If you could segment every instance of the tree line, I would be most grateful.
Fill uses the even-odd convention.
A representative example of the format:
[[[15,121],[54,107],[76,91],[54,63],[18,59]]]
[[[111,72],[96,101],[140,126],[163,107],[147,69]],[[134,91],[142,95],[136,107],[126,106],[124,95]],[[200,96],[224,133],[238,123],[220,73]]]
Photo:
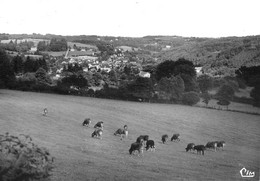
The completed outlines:
[[[109,72],[99,70],[92,72],[84,72],[82,67],[77,64],[64,66],[61,78],[57,80],[52,79],[48,73],[48,65],[45,59],[34,60],[29,57],[23,57],[17,56],[11,59],[4,50],[0,50],[0,87],[4,87],[22,90],[52,92],[63,94],[70,94],[86,96],[91,96],[108,98],[130,100],[137,100],[153,102],[181,103],[191,105],[195,104],[202,98],[206,105],[212,97],[208,91],[213,87],[218,87],[218,91],[214,98],[218,99],[220,105],[228,105],[233,99],[235,91],[239,88],[244,88],[248,85],[255,87],[250,94],[254,101],[254,105],[259,106],[259,77],[259,67],[254,67],[250,68],[242,67],[238,69],[236,77],[214,78],[206,74],[197,77],[194,65],[191,61],[181,58],[176,61],[168,60],[162,62],[157,65],[146,67],[146,71],[150,72],[151,78],[146,78],[138,76],[138,72],[136,72],[126,65],[122,71],[115,69]],[[90,89],[95,86],[102,87],[101,90]]]

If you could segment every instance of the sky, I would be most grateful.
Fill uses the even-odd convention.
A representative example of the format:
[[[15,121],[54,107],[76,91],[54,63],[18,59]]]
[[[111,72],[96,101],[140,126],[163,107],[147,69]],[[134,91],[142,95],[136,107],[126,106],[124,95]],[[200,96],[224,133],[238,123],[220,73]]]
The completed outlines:
[[[1,0],[0,21],[0,33],[19,34],[23,33],[30,34],[32,33],[66,35],[90,35],[107,36],[140,37],[150,35],[172,35],[190,37],[216,37],[239,36],[260,35],[260,0],[69,0]]]

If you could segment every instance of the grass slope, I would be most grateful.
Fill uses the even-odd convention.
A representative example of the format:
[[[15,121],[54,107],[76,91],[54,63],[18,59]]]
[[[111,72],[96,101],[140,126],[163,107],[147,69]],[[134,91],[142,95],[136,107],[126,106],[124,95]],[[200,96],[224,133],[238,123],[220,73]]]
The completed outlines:
[[[50,180],[58,181],[85,180],[242,180],[239,171],[244,167],[256,173],[255,179],[259,178],[259,162],[260,148],[259,144],[260,136],[259,128],[260,128],[259,116],[191,107],[187,106],[158,104],[140,103],[79,97],[5,90],[0,90],[0,135],[8,131],[13,135],[24,134],[31,135],[35,143],[48,148],[55,159],[56,167]],[[155,140],[156,152],[145,152],[141,157],[129,155],[128,150],[130,146],[140,134],[149,134],[151,139]],[[185,152],[185,148],[188,143],[203,144],[215,140],[225,140],[227,144],[223,151],[206,151],[205,156]],[[104,132],[102,140],[91,138],[94,124],[99,121],[104,121]],[[168,142],[164,145],[160,140],[162,134],[172,135],[174,133],[181,133],[181,139],[180,143]],[[116,129],[122,127],[126,123],[129,128],[129,139],[121,140],[113,134]],[[88,117],[92,118],[92,124],[90,128],[81,127],[82,120]],[[49,112],[47,117],[42,116],[43,107],[48,107]]]

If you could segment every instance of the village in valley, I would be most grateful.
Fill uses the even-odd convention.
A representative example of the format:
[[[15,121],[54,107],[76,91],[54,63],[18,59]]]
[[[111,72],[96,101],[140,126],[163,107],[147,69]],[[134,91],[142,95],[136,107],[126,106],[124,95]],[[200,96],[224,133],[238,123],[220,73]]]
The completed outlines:
[[[146,78],[150,78],[150,73],[142,70],[141,60],[135,56],[135,59],[129,57],[129,53],[133,52],[139,49],[127,46],[119,46],[112,49],[113,53],[105,57],[107,58],[102,58],[102,53],[97,46],[93,45],[85,44],[74,42],[67,42],[67,51],[39,51],[37,47],[39,42],[44,42],[49,45],[50,40],[40,39],[33,39],[29,38],[27,39],[18,39],[2,40],[0,44],[18,44],[24,42],[31,45],[27,51],[23,52],[9,51],[7,49],[7,53],[12,56],[22,56],[29,57],[36,60],[39,59],[45,59],[49,67],[48,73],[53,80],[58,80],[64,78],[64,71],[70,66],[77,66],[81,67],[83,72],[87,73],[103,72],[108,73],[112,70],[116,70],[118,72],[124,72],[124,69],[126,66],[138,76]],[[97,41],[101,40],[97,37]],[[125,55],[128,54],[128,56]]]

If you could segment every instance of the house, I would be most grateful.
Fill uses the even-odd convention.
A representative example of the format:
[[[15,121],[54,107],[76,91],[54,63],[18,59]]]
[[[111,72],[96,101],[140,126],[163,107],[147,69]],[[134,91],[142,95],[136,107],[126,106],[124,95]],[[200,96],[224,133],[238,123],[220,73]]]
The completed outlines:
[[[195,67],[195,68],[197,75],[197,76],[202,75],[203,72],[202,67]]]
[[[37,51],[37,47],[30,47],[32,48],[28,51],[31,53],[35,53]]]
[[[140,71],[139,76],[145,78],[150,78],[151,74],[148,72]]]

